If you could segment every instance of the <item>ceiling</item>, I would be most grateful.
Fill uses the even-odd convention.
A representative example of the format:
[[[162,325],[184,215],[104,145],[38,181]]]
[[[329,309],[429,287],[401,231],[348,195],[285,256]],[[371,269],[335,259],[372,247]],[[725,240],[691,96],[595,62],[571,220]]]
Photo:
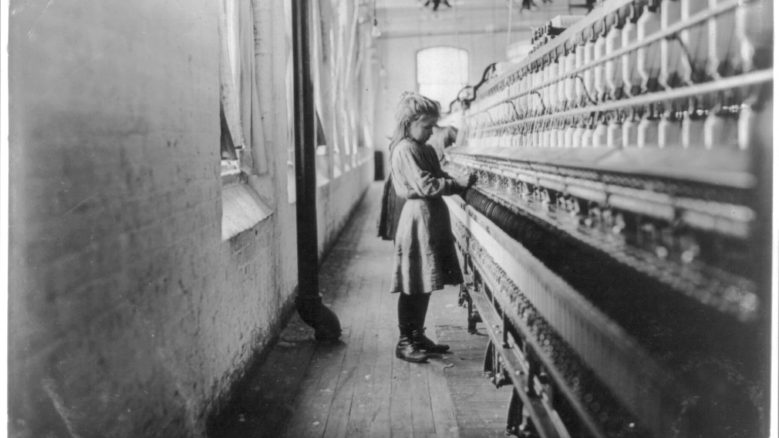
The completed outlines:
[[[437,11],[432,11],[432,2],[428,7],[424,7],[425,0],[364,0],[362,4],[372,21],[374,4],[376,21],[381,32],[381,38],[393,38],[438,35],[460,35],[478,33],[507,32],[510,24],[511,32],[526,35],[526,31],[544,24],[556,15],[584,14],[584,10],[579,8],[569,9],[569,1],[582,4],[584,0],[554,0],[546,3],[542,0],[534,0],[538,7],[532,11],[521,10],[522,0],[449,0],[451,8],[441,3]]]

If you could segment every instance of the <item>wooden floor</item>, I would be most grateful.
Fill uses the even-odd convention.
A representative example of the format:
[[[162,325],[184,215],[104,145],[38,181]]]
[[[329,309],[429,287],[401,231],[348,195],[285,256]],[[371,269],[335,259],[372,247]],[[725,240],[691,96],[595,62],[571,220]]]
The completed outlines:
[[[427,364],[410,364],[393,357],[398,334],[396,317],[397,295],[388,293],[392,260],[392,244],[375,237],[380,191],[380,183],[374,183],[324,262],[320,276],[320,286],[325,302],[339,317],[343,328],[342,343],[322,344],[313,340],[313,331],[295,315],[282,333],[278,342],[238,394],[233,405],[210,429],[209,438],[313,437],[504,437],[506,410],[510,396],[510,387],[497,389],[482,375],[482,361],[487,340],[482,328],[478,334],[467,334],[465,310],[457,305],[457,288],[451,287],[432,295],[426,331],[431,338],[452,345],[451,353],[434,358]]]

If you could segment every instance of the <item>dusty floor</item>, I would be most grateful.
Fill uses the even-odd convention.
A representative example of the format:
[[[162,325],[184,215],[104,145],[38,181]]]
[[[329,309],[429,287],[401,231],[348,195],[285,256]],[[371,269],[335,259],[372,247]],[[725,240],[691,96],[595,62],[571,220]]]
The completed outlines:
[[[487,342],[485,333],[469,334],[466,329],[466,311],[457,304],[458,288],[452,287],[433,293],[426,325],[429,336],[451,346],[451,353],[432,358],[428,364],[411,364],[394,358],[394,346],[397,341],[396,314],[397,295],[388,293],[392,258],[392,243],[375,238],[380,186],[374,183],[337,242],[324,261],[320,276],[320,288],[326,303],[339,317],[343,330],[341,342],[333,344],[318,343],[313,338],[313,330],[304,324],[297,315],[291,319],[275,345],[236,398],[231,408],[211,427],[210,438],[296,437],[504,437],[506,412],[511,388],[496,388],[482,375],[482,361]]]

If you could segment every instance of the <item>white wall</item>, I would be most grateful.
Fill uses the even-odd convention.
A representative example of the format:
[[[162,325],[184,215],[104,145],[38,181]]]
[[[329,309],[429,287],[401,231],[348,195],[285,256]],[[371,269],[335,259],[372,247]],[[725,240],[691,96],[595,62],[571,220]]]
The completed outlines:
[[[384,152],[386,178],[386,149],[395,127],[395,111],[402,91],[416,91],[416,54],[420,49],[444,45],[460,48],[469,51],[469,84],[474,85],[480,81],[483,71],[490,63],[506,60],[506,33],[482,33],[481,34],[420,36],[379,38],[376,44],[382,72],[378,75],[379,83],[377,89],[374,140],[376,149]],[[512,35],[512,40],[528,37],[516,32]],[[449,102],[441,102],[442,106],[446,108]]]
[[[274,214],[227,240],[222,239],[221,220],[224,207],[220,166],[218,3],[208,0],[161,2],[154,0],[91,0],[50,2],[14,0],[11,4],[9,57],[11,169],[9,315],[9,395],[11,436],[204,437],[207,419],[227,398],[232,385],[241,379],[249,364],[277,333],[297,280],[295,206],[287,198],[286,158],[289,144],[284,81],[286,76],[285,18],[279,2],[267,3],[272,25],[269,69],[263,69],[263,117],[269,118],[266,146],[272,163],[259,192]],[[370,163],[362,164],[320,190],[320,248],[331,242],[369,182]]]

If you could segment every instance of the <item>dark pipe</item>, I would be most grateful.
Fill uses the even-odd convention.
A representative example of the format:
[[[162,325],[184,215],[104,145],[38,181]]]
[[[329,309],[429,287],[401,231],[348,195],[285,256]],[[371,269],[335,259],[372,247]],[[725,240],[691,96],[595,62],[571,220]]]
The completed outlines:
[[[297,219],[298,287],[296,305],[302,320],[314,328],[316,340],[337,340],[341,334],[341,327],[337,316],[328,308],[324,306],[318,287],[318,245],[317,230],[314,132],[315,127],[313,94],[310,69],[308,25],[308,0],[294,0],[292,4],[293,56],[294,79],[295,141],[296,203]]]
[[[756,364],[756,370],[749,370],[756,374],[758,384],[767,385],[770,380],[772,356],[771,339],[771,310],[777,297],[772,291],[772,271],[778,260],[772,260],[772,244],[775,240],[772,228],[772,219],[777,214],[772,206],[774,181],[773,156],[774,134],[773,123],[769,121],[774,119],[772,93],[771,87],[765,86],[755,90],[758,101],[753,104],[753,110],[759,112],[750,134],[755,141],[748,146],[754,151],[753,172],[757,177],[758,182],[753,207],[756,213],[755,228],[751,242],[754,249],[758,288],[760,292],[762,317],[757,332],[757,357],[750,358],[752,363]],[[762,394],[757,405],[770,406],[769,394]],[[758,433],[767,435],[767,421],[762,419],[763,429]]]

